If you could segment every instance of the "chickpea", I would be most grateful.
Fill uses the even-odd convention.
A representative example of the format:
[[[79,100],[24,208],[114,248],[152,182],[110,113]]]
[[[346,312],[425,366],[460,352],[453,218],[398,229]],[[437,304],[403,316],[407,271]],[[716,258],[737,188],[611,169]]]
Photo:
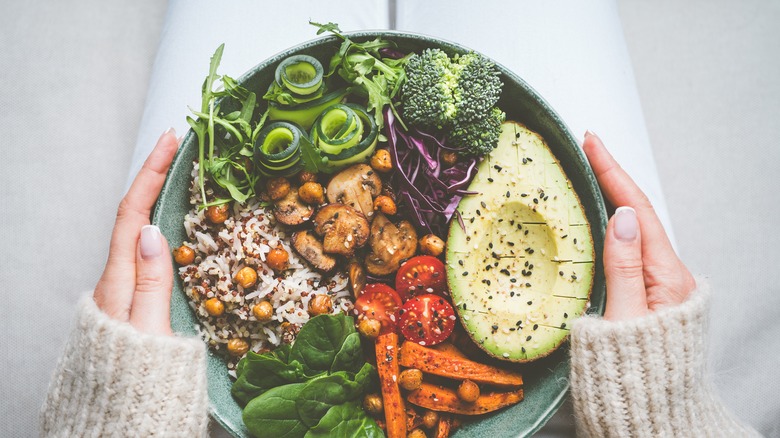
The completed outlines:
[[[304,184],[308,182],[316,182],[317,180],[317,175],[318,174],[307,171],[303,171],[298,174],[298,177],[301,184]]]
[[[208,207],[206,213],[207,219],[214,224],[221,224],[225,222],[228,218],[229,214],[228,215],[229,205],[227,204],[221,204]]]
[[[313,182],[305,182],[298,190],[298,194],[302,201],[309,204],[318,205],[324,203],[324,194],[323,187],[319,183]]]
[[[467,379],[462,382],[459,386],[457,392],[459,398],[463,401],[467,403],[472,403],[476,401],[480,396],[480,390],[477,384],[472,381]]]
[[[386,173],[392,170],[392,159],[390,153],[385,149],[377,149],[370,161],[371,167],[378,172],[382,173]]]
[[[429,429],[433,429],[438,426],[439,416],[437,412],[431,410],[427,410],[422,417],[422,424],[424,428]]]
[[[191,248],[185,245],[181,245],[181,246],[173,250],[174,259],[176,263],[183,266],[188,265],[194,262],[195,258],[195,251]]]
[[[227,344],[227,349],[230,354],[234,356],[241,356],[245,354],[249,350],[249,346],[247,342],[240,338],[234,338],[229,340]]]
[[[419,239],[420,250],[423,254],[427,254],[436,257],[442,253],[444,249],[445,243],[442,239],[437,236],[433,234],[428,234]]]
[[[374,210],[378,210],[387,215],[394,215],[397,211],[397,207],[394,201],[388,196],[382,195],[376,197],[373,204]]]
[[[442,151],[441,156],[442,160],[446,165],[451,166],[452,166],[457,163],[458,159],[458,154],[452,151],[444,150],[446,151]]]
[[[368,339],[372,340],[377,338],[380,333],[381,329],[381,322],[375,319],[362,318],[358,325],[358,330],[361,335]]]
[[[416,428],[412,430],[407,434],[407,438],[427,438],[427,436],[423,430],[419,428]]]
[[[265,322],[271,320],[274,314],[274,310],[272,304],[267,301],[261,301],[260,303],[256,304],[252,307],[252,312],[256,319],[261,322]]]
[[[206,311],[209,315],[214,316],[219,316],[223,314],[225,306],[218,298],[214,297],[207,300],[204,305]]]
[[[266,264],[273,269],[277,271],[283,271],[288,268],[289,256],[288,252],[282,248],[274,248],[269,251],[266,257]]]
[[[271,200],[276,201],[281,199],[285,197],[289,192],[291,187],[289,182],[286,178],[282,177],[269,179],[266,183],[266,188],[269,196]]]
[[[234,280],[243,288],[248,288],[255,285],[257,281],[257,272],[252,268],[248,266],[245,266],[238,271],[234,276]]]
[[[323,314],[327,314],[331,313],[333,309],[333,305],[331,297],[323,294],[319,294],[314,297],[309,303],[309,312],[311,316],[315,316]]]
[[[399,385],[403,388],[407,390],[413,390],[418,389],[421,385],[423,380],[423,376],[422,372],[418,369],[413,368],[409,368],[401,372],[399,376]]]
[[[380,416],[383,412],[383,402],[382,398],[379,394],[373,393],[369,393],[364,397],[363,404],[364,410],[368,413],[373,416]]]

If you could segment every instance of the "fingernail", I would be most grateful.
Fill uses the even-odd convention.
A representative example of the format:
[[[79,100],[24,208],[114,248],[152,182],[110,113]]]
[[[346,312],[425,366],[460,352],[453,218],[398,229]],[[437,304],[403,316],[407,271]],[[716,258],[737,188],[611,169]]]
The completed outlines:
[[[584,137],[587,138],[592,136],[596,136],[596,134],[589,130],[586,130]]]
[[[161,237],[161,233],[158,227],[154,225],[146,225],[141,229],[140,246],[140,252],[143,259],[152,259],[160,256],[162,252]]]
[[[638,223],[635,210],[633,208],[624,206],[616,209],[615,214],[615,221],[614,232],[615,236],[618,240],[628,242],[632,241],[636,238],[638,230]]]
[[[176,134],[176,132],[175,128],[171,127],[167,129],[162,135],[163,136],[170,134],[173,134],[175,138]]]

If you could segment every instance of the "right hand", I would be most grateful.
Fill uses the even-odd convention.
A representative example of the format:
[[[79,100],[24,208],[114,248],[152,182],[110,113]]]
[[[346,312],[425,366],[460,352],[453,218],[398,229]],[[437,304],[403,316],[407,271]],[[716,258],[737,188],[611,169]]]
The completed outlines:
[[[123,322],[127,322],[141,332],[163,335],[172,335],[169,316],[170,300],[173,282],[173,267],[167,241],[156,226],[150,224],[150,215],[165,180],[168,169],[178,148],[178,143],[175,133],[172,129],[162,134],[119,206],[105,269],[94,291],[94,300],[98,307],[110,317]]]
[[[583,148],[604,194],[611,204],[618,207],[607,226],[604,248],[604,262],[607,292],[607,299],[604,318],[608,320],[622,320],[640,317],[661,308],[681,304],[696,287],[696,282],[686,267],[677,256],[660,221],[647,197],[608,152],[599,138],[594,134],[587,132],[583,144]]]

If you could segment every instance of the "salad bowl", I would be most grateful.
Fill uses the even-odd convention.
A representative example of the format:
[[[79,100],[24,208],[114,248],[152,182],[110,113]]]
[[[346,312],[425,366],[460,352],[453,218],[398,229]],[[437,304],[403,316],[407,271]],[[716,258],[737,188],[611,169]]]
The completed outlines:
[[[497,63],[504,86],[498,106],[507,113],[507,119],[520,122],[543,137],[562,167],[579,197],[590,225],[595,249],[595,274],[588,313],[603,314],[605,299],[605,281],[601,263],[607,219],[604,203],[597,183],[584,155],[566,125],[545,100],[517,75]],[[567,397],[569,372],[568,345],[564,345],[546,358],[516,367],[524,374],[524,401],[509,407],[466,423],[454,433],[454,437],[482,436],[501,437],[530,436],[545,424]],[[152,222],[157,225],[175,248],[187,239],[181,220],[191,207],[189,200],[192,165],[198,154],[198,138],[191,129],[184,138],[183,143],[175,158],[153,213]],[[208,389],[212,417],[235,437],[249,436],[242,420],[242,409],[231,395],[232,378],[228,374],[224,360],[210,350],[208,358]],[[342,42],[337,37],[323,37],[294,46],[261,62],[240,77],[237,82],[244,87],[262,95],[273,80],[276,67],[280,61],[294,54],[312,55],[325,63]],[[363,41],[379,37],[394,41],[401,52],[418,52],[426,48],[439,48],[451,54],[469,52],[468,48],[458,44],[418,34],[390,31],[347,32],[346,35],[355,41]],[[171,321],[174,331],[183,335],[196,336],[198,322],[179,281],[175,281],[171,305]]]

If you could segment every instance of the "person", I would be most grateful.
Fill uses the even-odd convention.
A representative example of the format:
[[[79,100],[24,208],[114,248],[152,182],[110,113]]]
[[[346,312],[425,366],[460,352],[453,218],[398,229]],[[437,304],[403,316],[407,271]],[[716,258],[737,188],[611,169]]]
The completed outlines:
[[[609,221],[604,246],[604,263],[607,291],[604,317],[584,316],[575,323],[571,333],[571,390],[578,432],[585,436],[611,437],[636,436],[757,436],[756,431],[736,420],[714,396],[704,378],[704,329],[710,295],[705,279],[694,277],[677,256],[647,197],[617,163],[594,133],[587,132],[582,146],[608,202],[619,207]],[[206,377],[206,346],[199,339],[179,337],[172,334],[169,317],[173,272],[168,243],[157,227],[148,223],[152,207],[159,194],[179,143],[172,128],[161,136],[119,206],[105,269],[91,296],[81,300],[76,326],[60,359],[42,409],[41,422],[43,436],[208,436],[208,403]]]

